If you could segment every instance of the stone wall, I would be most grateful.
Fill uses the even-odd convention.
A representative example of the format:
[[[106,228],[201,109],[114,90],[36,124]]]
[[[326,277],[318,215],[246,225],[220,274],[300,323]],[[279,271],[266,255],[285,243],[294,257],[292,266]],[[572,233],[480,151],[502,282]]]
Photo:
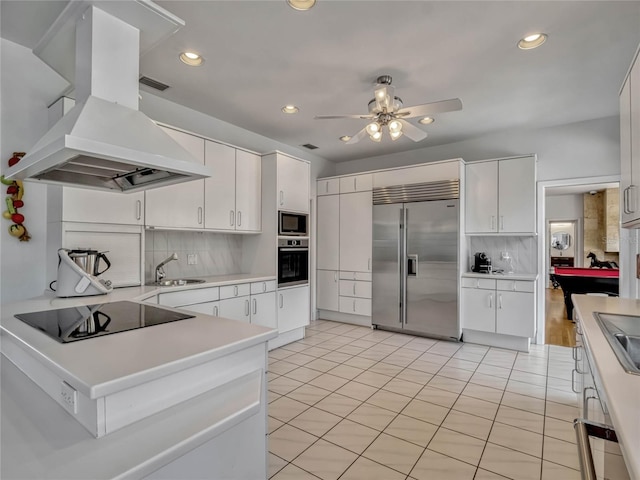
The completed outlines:
[[[585,267],[590,266],[590,260],[585,257],[591,252],[595,253],[598,260],[603,260],[619,262],[619,237],[616,229],[619,224],[619,189],[610,189],[611,193],[607,190],[584,194],[584,245],[583,260]],[[611,228],[614,224],[616,228]]]

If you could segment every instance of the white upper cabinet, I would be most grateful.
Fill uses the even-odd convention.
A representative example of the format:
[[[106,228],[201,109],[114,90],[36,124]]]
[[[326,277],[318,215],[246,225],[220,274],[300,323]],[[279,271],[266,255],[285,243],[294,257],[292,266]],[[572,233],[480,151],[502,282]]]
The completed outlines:
[[[257,155],[222,144],[210,141],[205,141],[205,159],[206,165],[211,167],[213,175],[205,180],[205,218],[204,227],[208,229],[237,231],[260,231],[261,227],[261,158]]]
[[[534,156],[483,162],[471,163],[466,166],[466,177],[465,181],[466,189],[466,233],[489,233],[534,234],[536,230],[536,188],[535,183],[536,177]]]
[[[620,129],[621,151],[621,167],[620,202],[621,220],[624,227],[635,227],[640,221],[640,60],[636,58],[620,94]]]
[[[149,226],[175,228],[204,228],[204,180],[195,180],[189,182],[147,190],[145,194],[145,224]],[[205,164],[205,140],[199,137],[165,127],[160,127],[178,143],[195,157],[199,163]]]
[[[332,178],[334,179],[329,179],[317,180],[316,191],[317,196],[327,195],[331,195],[340,193],[339,186],[340,188],[340,179],[336,178]]]
[[[317,198],[317,268],[327,270],[339,270],[340,232],[340,195],[326,195]]]
[[[373,187],[373,174],[362,174],[358,175],[343,177],[340,178],[340,182],[339,189],[340,193],[353,193],[358,192],[371,191]]]
[[[372,242],[372,194],[370,190],[366,192],[352,193],[340,195],[340,207],[339,258],[339,266],[341,271],[371,272]]]
[[[277,183],[278,209],[281,210],[294,212],[309,213],[309,204],[310,190],[309,186],[310,172],[310,168],[309,163],[278,153],[277,156]]]
[[[57,187],[62,189],[62,221],[134,225],[142,225],[144,221],[144,192],[139,192],[128,194],[106,192],[81,188],[67,187]]]

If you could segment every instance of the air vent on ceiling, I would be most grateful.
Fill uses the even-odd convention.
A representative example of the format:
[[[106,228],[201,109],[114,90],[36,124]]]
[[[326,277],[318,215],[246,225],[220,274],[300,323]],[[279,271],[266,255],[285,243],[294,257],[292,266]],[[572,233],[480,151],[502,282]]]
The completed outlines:
[[[171,87],[158,81],[145,76],[142,76],[138,81],[142,84],[158,90],[163,91]]]
[[[312,144],[308,143],[307,144],[303,144],[302,146],[308,149],[313,150],[318,148],[320,148]]]

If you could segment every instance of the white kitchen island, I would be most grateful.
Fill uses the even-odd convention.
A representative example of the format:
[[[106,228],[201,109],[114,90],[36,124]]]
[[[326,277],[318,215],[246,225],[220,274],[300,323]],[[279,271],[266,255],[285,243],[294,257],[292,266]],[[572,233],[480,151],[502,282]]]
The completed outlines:
[[[60,343],[15,318],[13,314],[74,306],[144,298],[154,293],[152,286],[115,290],[107,296],[66,299],[47,297],[2,306],[1,334],[2,348],[1,446],[2,462],[0,475],[3,479],[22,478],[28,479],[176,478],[255,479],[266,478],[266,392],[267,342],[278,334],[273,329],[200,314],[192,318],[65,344]],[[63,381],[75,392],[75,402],[65,401]]]

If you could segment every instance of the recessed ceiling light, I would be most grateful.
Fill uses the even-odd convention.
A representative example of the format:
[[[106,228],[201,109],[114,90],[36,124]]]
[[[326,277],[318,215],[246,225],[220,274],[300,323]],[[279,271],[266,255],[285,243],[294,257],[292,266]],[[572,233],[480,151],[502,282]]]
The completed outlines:
[[[547,38],[547,35],[543,33],[536,33],[534,34],[528,35],[521,39],[518,43],[518,48],[525,50],[537,48],[545,42]]]
[[[348,142],[352,137],[348,135],[343,135],[345,136],[341,136],[339,139],[344,142]]]
[[[435,119],[431,117],[423,117],[425,118],[421,118],[418,122],[421,124],[426,125],[431,124],[435,122]]]
[[[184,63],[190,66],[201,66],[204,62],[204,58],[195,52],[191,52],[187,51],[180,54],[179,59]]]
[[[287,105],[283,107],[282,107],[281,111],[284,113],[289,114],[294,114],[299,112],[299,110],[297,106],[293,105]]]
[[[301,11],[305,11],[310,9],[315,5],[316,1],[317,0],[287,0],[288,5],[294,9],[297,10]]]

